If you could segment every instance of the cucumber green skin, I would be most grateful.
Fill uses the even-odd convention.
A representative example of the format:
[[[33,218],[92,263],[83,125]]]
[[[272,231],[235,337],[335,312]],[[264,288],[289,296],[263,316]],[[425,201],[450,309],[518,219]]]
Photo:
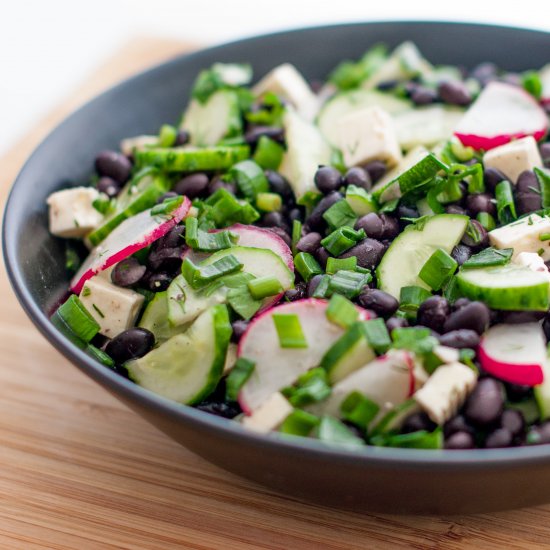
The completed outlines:
[[[160,197],[170,189],[170,183],[164,176],[155,176],[148,184],[149,178],[147,173],[138,183],[132,182],[121,193],[119,200],[124,201],[127,196],[129,201],[121,210],[115,211],[112,215],[108,216],[101,226],[90,233],[87,238],[92,245],[95,246],[105,239],[113,230],[125,220],[154,206]],[[144,187],[130,199],[130,187],[136,185]]]
[[[227,170],[235,164],[248,158],[250,153],[249,147],[240,145],[232,147],[212,147],[200,149],[194,149],[182,147],[158,149],[154,148],[136,152],[135,157],[138,166],[145,166],[149,165],[154,166],[168,172],[183,172],[205,170]]]
[[[387,278],[396,278],[401,279],[401,287],[415,285],[429,290],[429,288],[418,276],[421,266],[420,267],[414,278],[405,278],[407,265],[392,265],[395,261],[396,251],[402,247],[404,251],[415,247],[417,243],[407,243],[411,238],[418,237],[418,234],[429,229],[430,224],[441,219],[447,219],[463,225],[462,233],[455,239],[433,246],[431,252],[426,256],[425,262],[436,248],[441,248],[450,254],[452,250],[460,240],[463,233],[466,228],[469,219],[467,216],[451,214],[439,214],[431,217],[427,220],[423,230],[419,231],[413,227],[409,227],[398,236],[392,243],[384,255],[376,271],[378,284],[378,288],[390,293],[399,299],[399,293],[395,294],[390,290],[393,285],[388,284]],[[403,254],[399,254],[397,258],[399,260]]]
[[[373,191],[373,195],[376,200],[381,203],[385,202],[394,198],[394,194],[386,194],[394,186],[399,186],[400,197],[411,191],[419,188],[434,177],[437,173],[446,168],[446,165],[439,160],[434,154],[429,154],[416,164],[404,172],[381,188]]]
[[[549,294],[548,283],[543,283],[526,287],[500,288],[483,288],[473,284],[463,278],[460,272],[456,277],[459,290],[463,296],[472,300],[477,300],[483,302],[489,307],[494,309],[507,310],[547,311],[549,307]]]
[[[213,330],[213,340],[211,344],[214,354],[213,358],[210,364],[199,363],[193,366],[197,376],[201,376],[199,389],[195,394],[185,395],[185,391],[181,391],[178,402],[188,405],[199,403],[215,389],[222,377],[225,360],[232,332],[228,311],[226,305],[216,305],[202,315],[209,314]],[[154,363],[148,367],[147,362],[149,354],[153,354],[157,350],[153,350],[143,357],[125,363],[130,378],[139,385],[153,391],[147,384],[142,384],[140,378],[141,363],[147,368],[154,368]],[[172,338],[163,344],[169,347]],[[180,339],[185,333],[173,336]],[[181,381],[175,378],[174,385]],[[174,359],[186,360],[180,356]],[[163,393],[157,392],[160,396]],[[151,374],[149,371],[149,381]]]

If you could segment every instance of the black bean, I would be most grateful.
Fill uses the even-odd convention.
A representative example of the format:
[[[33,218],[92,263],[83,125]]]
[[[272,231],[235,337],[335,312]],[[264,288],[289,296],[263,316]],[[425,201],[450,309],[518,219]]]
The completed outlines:
[[[450,312],[450,307],[448,302],[444,297],[435,295],[430,297],[423,302],[418,309],[417,318],[418,323],[438,332],[440,332]]]
[[[513,437],[512,433],[508,429],[504,428],[499,428],[488,434],[488,435],[485,441],[485,448],[502,448],[511,446]]]
[[[385,247],[380,241],[370,238],[366,238],[347,251],[340,255],[340,258],[347,258],[355,256],[357,259],[357,265],[367,269],[374,269],[380,261],[385,251]]]
[[[517,436],[524,432],[525,426],[525,421],[520,411],[512,409],[508,409],[503,411],[500,421],[500,426],[509,430],[512,436]]]
[[[294,289],[290,289],[286,291],[284,296],[287,301],[293,301],[302,299],[306,297],[306,283],[301,281],[296,283]]]
[[[378,315],[384,317],[389,317],[395,313],[399,307],[399,302],[395,297],[388,293],[378,289],[364,289],[360,294],[358,298],[358,303],[364,308],[372,310]]]
[[[457,299],[454,303],[452,307],[453,311],[456,311],[464,307],[470,303],[472,302],[468,298],[462,297]]]
[[[550,166],[550,142],[546,142],[539,145],[540,154],[545,166],[548,167]]]
[[[271,191],[280,195],[283,200],[283,204],[290,206],[294,206],[295,202],[295,197],[291,187],[287,180],[283,176],[277,172],[272,170],[266,170],[265,174]]]
[[[494,168],[486,168],[484,171],[484,182],[486,186],[489,191],[494,193],[496,187],[498,183],[505,180],[509,181],[509,178],[499,170]]]
[[[489,243],[488,233],[486,229],[482,226],[480,222],[476,220],[470,220],[468,226],[468,227],[461,240],[461,243],[472,248],[479,249],[487,247]]]
[[[404,420],[401,427],[401,433],[409,433],[422,430],[425,430],[430,432],[434,430],[437,426],[428,416],[425,412],[416,412],[407,416]]]
[[[457,431],[447,438],[444,443],[444,448],[448,450],[462,450],[471,449],[475,448],[475,443],[473,435],[471,433],[463,431]]]
[[[177,134],[176,139],[174,145],[177,146],[181,146],[185,145],[189,142],[190,138],[190,135],[188,131],[184,130],[179,130]]]
[[[468,422],[478,426],[487,426],[495,423],[500,417],[502,413],[504,404],[504,392],[503,385],[492,378],[481,378],[477,383],[473,391],[467,400],[464,409],[464,414]]]
[[[410,97],[414,104],[419,106],[426,105],[433,103],[437,101],[438,97],[437,93],[433,90],[429,88],[421,86],[419,86],[411,93]]]
[[[472,100],[471,94],[465,84],[460,81],[443,81],[438,86],[438,93],[443,102],[453,105],[466,106],[470,104]]]
[[[284,129],[280,127],[266,126],[256,126],[248,129],[244,136],[245,141],[250,145],[255,146],[260,138],[260,137],[264,136],[269,138],[280,143],[284,143]]]
[[[139,282],[146,272],[146,267],[140,264],[136,258],[129,257],[117,263],[111,273],[111,281],[116,285],[122,287],[129,287]]]
[[[321,275],[316,275],[311,278],[307,284],[306,291],[308,297],[312,297],[323,276]]]
[[[362,166],[367,171],[370,176],[371,181],[373,184],[383,177],[387,171],[387,165],[382,161],[378,160],[374,160],[367,163]]]
[[[322,216],[327,209],[344,198],[341,193],[335,191],[326,195],[316,206],[306,220],[307,224],[312,231],[323,230],[326,224]]]
[[[497,79],[498,73],[497,75],[498,70],[496,64],[488,62],[484,62],[474,67],[470,73],[470,77],[478,81],[483,87],[490,82]]]
[[[272,211],[274,212],[269,212],[263,215],[261,222],[264,227],[276,227],[281,228],[288,233],[290,232],[290,228],[282,213],[277,211]]]
[[[147,263],[149,268],[154,271],[161,271],[173,274],[181,268],[183,251],[181,247],[170,248],[164,247],[166,248],[156,249],[151,251],[147,259]]]
[[[328,252],[324,247],[320,246],[316,251],[314,255],[316,259],[323,268],[324,270],[326,267],[327,262],[330,255]]]
[[[386,327],[389,333],[391,334],[391,333],[394,329],[401,328],[405,328],[409,326],[409,325],[408,321],[404,318],[398,317],[390,317],[386,322]]]
[[[320,245],[321,241],[323,237],[319,233],[315,232],[311,232],[302,237],[296,244],[296,248],[298,251],[313,254],[316,252]]]
[[[444,428],[444,433],[446,438],[457,432],[467,432],[473,434],[475,430],[467,422],[463,415],[459,414],[445,423]]]
[[[519,174],[515,188],[516,192],[528,193],[533,191],[540,192],[540,184],[537,177],[533,171],[529,170],[525,170]]]
[[[303,213],[301,209],[297,207],[296,207],[289,210],[287,215],[288,219],[291,223],[295,220],[303,221]]]
[[[352,167],[345,173],[344,180],[345,185],[354,185],[363,189],[366,191],[370,191],[372,187],[372,182],[369,174],[364,168],[358,167]]]
[[[459,244],[454,247],[451,253],[452,258],[457,262],[460,267],[463,264],[470,258],[472,254],[472,249],[465,245]]]
[[[522,78],[520,74],[508,72],[500,77],[500,81],[514,86],[521,87],[522,85]]]
[[[240,407],[237,402],[214,401],[206,401],[196,405],[196,408],[204,412],[217,416],[224,418],[231,419],[237,416],[242,412]]]
[[[358,230],[363,229],[368,236],[376,239],[382,238],[383,234],[383,222],[381,216],[375,213],[370,213],[365,215],[358,219],[355,225],[355,229]]]
[[[399,80],[395,79],[391,79],[393,80],[385,80],[381,82],[377,85],[377,89],[383,91],[388,91],[393,89],[399,84]]]
[[[466,208],[468,209],[470,217],[476,217],[480,212],[491,214],[489,215],[496,216],[496,206],[494,200],[490,194],[486,193],[478,193],[476,194],[471,194],[466,197]]]
[[[531,386],[508,383],[509,382],[504,383],[508,400],[512,402],[518,402],[529,398],[533,395],[533,390]]]
[[[490,312],[488,307],[483,303],[478,301],[474,301],[451,314],[446,321],[443,328],[445,333],[462,329],[468,329],[473,330],[479,334],[483,333],[489,325],[490,321]]]
[[[111,198],[117,196],[121,190],[122,187],[121,184],[112,178],[104,176],[99,179],[96,185],[98,191],[105,194]]]
[[[196,172],[185,177],[175,184],[174,191],[180,195],[184,195],[191,199],[196,198],[205,194],[209,185],[210,180],[207,174],[200,172]]]
[[[341,173],[336,168],[329,166],[321,166],[316,172],[314,178],[315,186],[324,194],[328,194],[338,190],[343,184]]]
[[[108,151],[103,151],[95,158],[95,168],[100,175],[109,177],[122,184],[126,182],[131,174],[132,165],[129,159],[120,152],[106,150]]]
[[[148,278],[148,287],[151,291],[156,292],[160,292],[166,290],[170,284],[173,278],[170,274],[164,272],[160,272],[151,274]]]
[[[240,319],[235,321],[231,324],[232,330],[232,334],[231,339],[234,343],[238,343],[246,331],[248,327],[249,322],[245,320]]]
[[[445,210],[447,214],[451,214],[466,215],[466,210],[460,206],[456,204],[451,204],[446,207]]]
[[[545,315],[544,312],[536,311],[500,311],[499,321],[503,323],[510,324],[516,324],[537,322],[544,318]]]
[[[229,181],[224,181],[221,176],[215,176],[208,185],[207,190],[207,195],[211,195],[215,193],[218,189],[224,189],[229,192],[233,194],[237,194],[237,187],[235,182]]]
[[[163,248],[175,248],[182,247],[185,243],[184,237],[185,231],[185,225],[176,225],[167,233],[162,237],[156,241],[153,246],[155,250],[159,250]]]
[[[542,198],[540,193],[532,192],[525,193],[521,192],[515,192],[515,201],[516,211],[518,215],[522,215],[531,213],[542,208]]]
[[[161,204],[162,203],[166,200],[171,199],[178,197],[178,194],[172,191],[168,191],[160,196],[157,200],[157,204]]]
[[[269,227],[265,227],[265,228],[278,236],[284,241],[286,245],[290,247],[292,243],[292,240],[287,231],[282,227],[276,227],[273,226]],[[290,232],[290,228],[286,225],[285,226]]]
[[[451,331],[441,335],[439,339],[440,344],[457,349],[474,348],[479,345],[480,339],[479,335],[475,331],[467,329],[460,329]]]
[[[104,351],[114,360],[116,364],[122,364],[129,360],[141,357],[148,353],[152,348],[155,342],[155,338],[152,332],[144,328],[136,327],[123,331],[110,340]]]
[[[419,218],[419,213],[418,211],[415,207],[402,204],[398,206],[397,211],[397,216],[400,218]]]
[[[547,421],[537,426],[533,426],[530,430],[528,434],[528,440],[529,444],[546,444],[550,443],[550,421]]]

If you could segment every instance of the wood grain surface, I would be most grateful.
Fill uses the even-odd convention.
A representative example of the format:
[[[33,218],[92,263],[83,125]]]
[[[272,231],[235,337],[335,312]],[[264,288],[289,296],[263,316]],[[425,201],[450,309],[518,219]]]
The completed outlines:
[[[65,360],[41,336],[26,317],[12,293],[2,264],[0,275],[0,431],[0,549],[170,549],[177,548],[212,549],[463,549],[521,549],[550,548],[550,506],[485,515],[446,518],[386,516],[348,513],[303,503],[277,494],[219,470],[168,439],[105,392]],[[22,162],[50,128],[76,106],[114,82],[143,67],[190,48],[189,44],[140,38],[121,50],[0,160],[1,205]]]

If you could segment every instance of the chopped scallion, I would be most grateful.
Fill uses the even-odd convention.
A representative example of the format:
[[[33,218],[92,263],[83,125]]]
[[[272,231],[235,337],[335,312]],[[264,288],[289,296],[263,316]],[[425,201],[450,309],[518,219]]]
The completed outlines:
[[[251,160],[245,160],[234,165],[229,172],[229,176],[236,182],[238,187],[242,194],[250,200],[254,200],[258,193],[265,193],[269,191],[269,184],[262,168],[255,162]]]
[[[302,329],[299,316],[295,314],[277,314],[273,313],[272,317],[278,336],[281,349],[282,348],[308,348],[308,343]]]
[[[325,274],[321,278],[319,282],[312,295],[313,298],[323,298],[327,297],[327,293],[329,292],[329,286],[331,278],[330,276]]]
[[[372,275],[369,273],[365,274],[352,271],[340,270],[332,276],[330,278],[328,290],[330,294],[338,293],[350,299],[352,299],[359,295],[364,286],[368,284],[372,279]]]
[[[324,400],[330,395],[331,389],[328,383],[327,375],[325,370],[321,368],[314,368],[300,376],[294,386],[288,387],[282,390],[283,394],[294,407],[301,407]]]
[[[331,229],[337,229],[346,226],[353,228],[357,220],[357,216],[347,201],[343,199],[334,204],[323,213],[323,217]]]
[[[327,259],[326,270],[326,274],[333,274],[340,270],[356,271],[357,266],[357,258],[354,256],[347,258],[336,258],[330,257]]]
[[[542,241],[546,241],[550,240],[550,233],[541,233],[539,236],[539,240]]]
[[[479,221],[484,228],[488,231],[495,229],[496,225],[496,221],[492,215],[486,212],[479,212],[476,217],[477,221]]]
[[[379,405],[359,392],[355,391],[348,395],[340,405],[340,410],[344,419],[352,423],[359,428],[366,432],[369,424],[376,416],[380,409]]]
[[[197,218],[189,217],[186,220],[186,227],[185,236],[186,244],[195,250],[204,251],[214,251],[229,248],[237,242],[238,236],[233,234],[226,230],[209,233],[199,228],[199,223]]]
[[[437,249],[430,257],[420,270],[419,274],[419,278],[423,281],[435,291],[440,290],[452,276],[456,270],[458,264],[448,253],[441,249]]]
[[[365,335],[369,344],[374,351],[379,354],[385,353],[391,344],[391,339],[384,321],[381,317],[365,321],[362,324]]]
[[[511,184],[508,180],[504,180],[496,185],[495,191],[495,195],[497,203],[497,215],[500,223],[507,224],[517,219],[517,217]]]
[[[343,296],[339,294],[334,294],[331,298],[325,312],[326,317],[329,321],[342,327],[347,328],[357,321],[359,314],[355,305]]]
[[[265,276],[250,280],[248,283],[248,289],[254,299],[259,300],[269,296],[273,296],[282,292],[283,288],[279,280],[273,276]]]
[[[540,186],[541,197],[542,201],[542,208],[550,208],[550,172],[546,169],[542,169],[536,166],[533,170],[536,176]]]
[[[277,170],[282,160],[284,152],[284,149],[282,145],[263,134],[259,139],[253,156],[253,160],[264,169]]]
[[[504,265],[510,262],[513,253],[513,249],[497,249],[489,247],[470,257],[462,266],[463,269],[476,268]]]
[[[171,147],[175,145],[177,137],[178,131],[176,127],[166,124],[160,127],[159,136],[158,146],[163,147]]]
[[[245,358],[239,357],[226,379],[226,390],[225,397],[227,401],[236,401],[241,388],[253,373],[255,367],[255,363]]]
[[[407,311],[416,311],[420,305],[422,303],[431,296],[431,292],[421,287],[415,286],[407,286],[401,288],[400,295],[400,308]]]
[[[197,288],[222,276],[239,271],[243,268],[243,264],[231,253],[207,265],[196,265],[187,257],[182,264],[182,273],[187,281],[193,288]]]
[[[325,442],[344,446],[353,447],[363,446],[366,444],[364,440],[358,437],[338,419],[330,416],[323,416],[315,429],[315,434],[318,439]]]
[[[282,423],[279,429],[280,432],[291,435],[303,436],[304,437],[309,435],[314,428],[318,425],[319,421],[318,417],[303,410],[299,409],[295,409]]]
[[[276,193],[262,193],[257,193],[256,200],[256,205],[259,210],[266,212],[270,212],[277,211],[281,210],[282,206],[282,199],[280,195]]]
[[[338,256],[353,247],[358,242],[366,237],[366,235],[363,229],[356,231],[349,227],[340,227],[331,233],[321,241],[321,245],[333,256]]]
[[[300,252],[295,256],[294,261],[295,269],[299,272],[303,279],[307,282],[314,276],[318,274],[322,274],[323,272],[322,268],[316,260],[310,253]]]
[[[73,294],[58,308],[52,317],[52,321],[56,325],[54,317],[59,318],[74,334],[79,339],[87,343],[99,332],[100,327],[98,323],[82,303],[77,295]]]
[[[292,232],[292,253],[295,254],[297,253],[296,245],[301,238],[302,236],[302,224],[300,220],[295,219],[294,221],[293,219]]]
[[[260,308],[262,304],[262,300],[256,300],[251,294],[247,286],[242,285],[231,289],[227,294],[227,302],[235,312],[243,318],[247,320],[254,316]]]

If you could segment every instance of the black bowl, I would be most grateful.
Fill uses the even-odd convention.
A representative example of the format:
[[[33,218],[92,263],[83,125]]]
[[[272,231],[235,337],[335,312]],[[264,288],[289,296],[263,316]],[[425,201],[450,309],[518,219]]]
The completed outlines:
[[[407,39],[414,41],[431,62],[472,66],[487,59],[510,71],[541,67],[549,61],[550,33],[482,25],[416,22],[392,22],[332,26],[292,31],[236,42],[175,59],[120,84],[84,106],[53,131],[28,160],[17,179],[6,206],[3,230],[4,253],[11,282],[24,309],[45,337],[74,364],[158,428],[193,451],[221,467],[288,494],[339,507],[394,513],[469,513],[538,504],[550,500],[550,445],[497,450],[431,451],[369,447],[356,453],[331,447],[317,441],[257,435],[246,431],[237,424],[160,398],[97,363],[62,337],[48,321],[48,315],[67,289],[63,244],[47,232],[46,196],[70,182],[85,182],[92,170],[94,156],[100,150],[117,146],[122,137],[155,132],[163,122],[177,121],[198,71],[217,61],[250,61],[258,77],[281,62],[291,61],[310,79],[323,78],[341,59],[358,57],[371,45],[381,41],[393,46]]]

